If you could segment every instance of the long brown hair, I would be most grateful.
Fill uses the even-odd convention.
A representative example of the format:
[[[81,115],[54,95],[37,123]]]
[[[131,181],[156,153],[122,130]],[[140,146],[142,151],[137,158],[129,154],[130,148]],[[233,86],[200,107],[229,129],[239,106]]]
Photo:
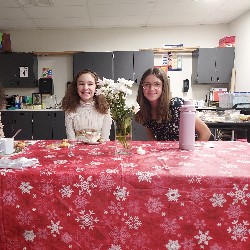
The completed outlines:
[[[99,79],[97,74],[93,71],[89,69],[85,69],[78,72],[78,73],[73,79],[73,80],[69,85],[66,91],[65,95],[62,100],[62,104],[61,107],[64,111],[71,112],[75,112],[80,103],[80,96],[78,95],[77,86],[77,81],[79,77],[83,74],[87,74],[88,73],[92,75],[95,81],[96,87],[96,88],[100,88],[97,84]],[[103,114],[105,114],[108,112],[109,106],[105,96],[101,95],[94,95],[94,104],[97,111]]]
[[[149,100],[144,96],[143,91],[143,81],[144,83],[146,77],[150,75],[154,75],[161,80],[162,84],[162,93],[159,99],[159,101],[157,109],[156,118],[157,122],[161,122],[165,120],[170,120],[171,118],[170,109],[169,111],[171,96],[169,80],[167,75],[162,69],[158,68],[149,68],[149,69],[145,71],[140,81],[140,84],[138,88],[137,101],[140,107],[140,111],[136,114],[135,119],[138,123],[144,124],[152,119],[151,110],[151,106]]]

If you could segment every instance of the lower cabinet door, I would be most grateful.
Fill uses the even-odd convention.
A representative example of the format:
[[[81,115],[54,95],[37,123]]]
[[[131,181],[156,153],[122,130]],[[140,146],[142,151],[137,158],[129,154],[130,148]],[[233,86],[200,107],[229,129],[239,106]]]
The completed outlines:
[[[1,114],[2,121],[4,134],[6,138],[11,137],[15,134],[17,130],[21,129],[21,131],[17,136],[16,134],[15,140],[31,140],[32,138],[32,112],[28,111],[2,111]]]
[[[52,112],[50,111],[33,111],[33,139],[36,140],[52,140]]]
[[[52,113],[52,139],[55,140],[59,140],[66,139],[66,135],[65,118],[64,111],[55,111],[53,112]]]

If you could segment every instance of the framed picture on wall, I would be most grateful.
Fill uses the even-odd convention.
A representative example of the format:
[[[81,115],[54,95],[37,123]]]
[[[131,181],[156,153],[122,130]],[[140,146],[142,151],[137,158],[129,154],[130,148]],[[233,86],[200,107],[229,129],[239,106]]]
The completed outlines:
[[[40,93],[32,93],[32,104],[35,105],[41,105],[42,103],[42,94]]]

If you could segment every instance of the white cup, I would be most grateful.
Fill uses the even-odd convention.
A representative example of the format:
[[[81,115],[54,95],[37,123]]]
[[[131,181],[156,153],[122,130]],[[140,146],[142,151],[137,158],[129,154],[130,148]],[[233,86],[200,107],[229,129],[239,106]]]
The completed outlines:
[[[14,138],[1,138],[0,141],[0,153],[5,154],[12,154],[14,151]]]

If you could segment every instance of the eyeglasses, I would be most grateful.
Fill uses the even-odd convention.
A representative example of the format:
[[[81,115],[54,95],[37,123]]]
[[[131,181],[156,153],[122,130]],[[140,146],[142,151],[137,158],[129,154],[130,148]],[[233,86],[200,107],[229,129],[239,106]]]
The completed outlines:
[[[143,89],[148,90],[152,87],[152,88],[157,89],[161,88],[162,86],[162,82],[153,82],[155,83],[144,82],[142,85]]]

